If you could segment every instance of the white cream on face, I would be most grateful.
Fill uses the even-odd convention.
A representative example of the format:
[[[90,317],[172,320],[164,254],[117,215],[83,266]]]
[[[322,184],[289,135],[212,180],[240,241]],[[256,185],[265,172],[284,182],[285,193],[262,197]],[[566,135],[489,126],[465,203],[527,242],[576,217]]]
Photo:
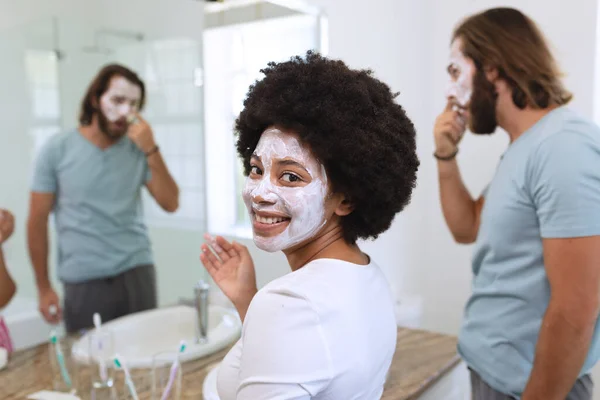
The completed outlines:
[[[254,154],[261,159],[262,167],[262,174],[257,177],[249,176],[242,195],[251,217],[254,211],[287,215],[290,219],[285,231],[274,237],[263,237],[254,233],[254,241],[258,248],[271,252],[285,250],[299,244],[315,235],[325,224],[325,200],[327,193],[327,176],[324,168],[307,149],[303,147],[296,137],[273,128],[267,130],[262,134]],[[280,176],[272,176],[272,170],[276,161],[291,160],[302,165],[311,177],[311,182],[304,186],[283,186]]]
[[[460,39],[455,39],[452,44],[450,52],[449,69],[456,71],[457,76],[453,77],[451,75],[446,92],[446,97],[454,97],[460,106],[465,107],[468,105],[472,94],[473,78],[473,64],[468,62],[461,49],[461,43]]]
[[[141,88],[123,77],[117,76],[110,81],[110,85],[108,89],[100,98],[100,108],[104,115],[111,123],[127,117],[137,111],[141,100]]]

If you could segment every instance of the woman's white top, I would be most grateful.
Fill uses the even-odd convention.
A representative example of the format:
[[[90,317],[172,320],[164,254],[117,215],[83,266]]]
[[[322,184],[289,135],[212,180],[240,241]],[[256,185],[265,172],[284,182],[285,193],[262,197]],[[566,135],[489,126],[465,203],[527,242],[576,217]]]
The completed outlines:
[[[218,380],[218,392],[221,400],[326,400],[371,400],[380,399],[388,370],[396,347],[397,331],[393,299],[388,282],[379,267],[372,262],[368,265],[359,265],[333,259],[318,259],[297,270],[269,283],[256,294],[248,309],[240,339],[225,357],[219,369]]]

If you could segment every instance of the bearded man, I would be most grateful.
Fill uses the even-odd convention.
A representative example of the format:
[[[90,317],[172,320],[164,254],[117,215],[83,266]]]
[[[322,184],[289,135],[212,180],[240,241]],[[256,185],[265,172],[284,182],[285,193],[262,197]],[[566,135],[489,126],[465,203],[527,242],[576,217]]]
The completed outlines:
[[[455,30],[452,36],[448,71],[450,78],[446,108],[436,121],[434,133],[442,210],[447,224],[455,240],[460,243],[474,243],[472,294],[466,305],[458,349],[470,370],[473,399],[574,400],[591,399],[593,386],[589,373],[600,357],[599,313],[600,309],[600,128],[566,106],[572,96],[563,86],[556,63],[542,34],[533,21],[518,10],[507,8],[493,8],[468,17]],[[492,181],[478,199],[473,199],[463,183],[455,157],[466,127],[474,134],[492,134],[498,126],[509,135],[510,143],[500,161]]]
[[[157,307],[155,270],[151,246],[143,214],[141,190],[144,185],[161,208],[168,212],[174,212],[178,207],[179,189],[167,168],[155,141],[151,127],[139,114],[145,103],[145,85],[133,71],[121,65],[111,64],[101,69],[90,85],[82,101],[78,128],[51,137],[40,150],[34,167],[27,227],[29,252],[35,275],[39,298],[39,310],[48,322],[56,324],[64,317],[66,329],[71,333],[93,326],[93,314],[98,312],[104,322],[124,315]],[[64,300],[62,307],[48,276],[48,219],[53,212],[58,246],[57,272],[64,287]]]

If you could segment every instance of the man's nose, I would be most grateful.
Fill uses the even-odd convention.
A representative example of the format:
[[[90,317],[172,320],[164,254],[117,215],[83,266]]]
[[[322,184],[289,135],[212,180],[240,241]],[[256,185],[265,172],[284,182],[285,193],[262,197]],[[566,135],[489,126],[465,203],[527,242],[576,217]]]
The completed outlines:
[[[118,110],[120,115],[125,116],[129,115],[132,111],[132,107],[129,105],[127,104],[123,104],[119,106]]]

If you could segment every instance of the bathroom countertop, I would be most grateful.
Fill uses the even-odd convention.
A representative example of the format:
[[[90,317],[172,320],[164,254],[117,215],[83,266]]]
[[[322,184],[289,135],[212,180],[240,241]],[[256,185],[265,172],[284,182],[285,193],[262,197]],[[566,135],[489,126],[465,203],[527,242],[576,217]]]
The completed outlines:
[[[399,328],[397,347],[382,400],[411,400],[416,399],[446,373],[459,363],[460,359],[456,351],[456,337],[416,329]],[[13,354],[6,369],[0,371],[0,398],[4,400],[25,399],[29,395],[38,391],[50,389],[52,385],[47,345],[42,345],[31,349],[17,352]],[[207,373],[224,357],[228,348],[210,356],[183,364],[183,384],[182,399],[201,399],[202,384]],[[133,373],[133,378],[140,393],[140,399],[149,398],[149,373]],[[122,389],[124,384],[117,378],[116,387]],[[85,375],[87,368],[80,368],[82,379]]]

